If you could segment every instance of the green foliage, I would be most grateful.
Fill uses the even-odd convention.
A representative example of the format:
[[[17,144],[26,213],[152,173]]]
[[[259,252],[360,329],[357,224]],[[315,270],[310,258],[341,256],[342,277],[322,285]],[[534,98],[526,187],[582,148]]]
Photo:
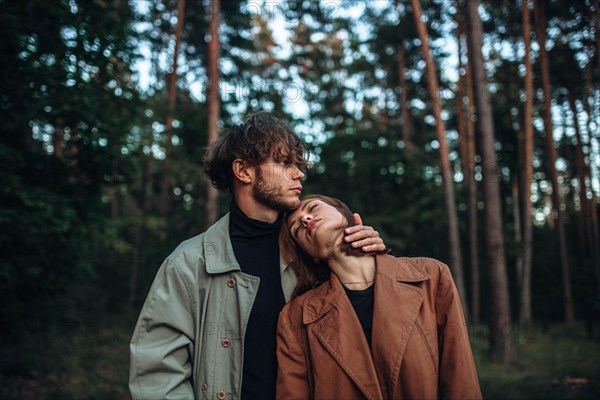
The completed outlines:
[[[574,327],[555,325],[546,331],[535,328],[514,332],[519,339],[517,349],[520,361],[513,365],[496,364],[489,359],[487,346],[486,331],[485,327],[475,327],[470,336],[482,391],[485,399],[526,399],[533,398],[556,399],[592,399],[597,397],[600,392],[598,384],[600,377],[600,346],[597,340],[593,341],[586,338],[585,330],[578,326]]]
[[[0,397],[77,398],[117,398],[126,397],[126,347],[134,319],[161,262],[179,242],[203,231],[206,178],[200,165],[206,143],[206,63],[209,2],[188,1],[181,50],[172,143],[167,143],[166,122],[168,111],[166,81],[171,69],[177,0],[126,1],[40,0],[0,0],[0,241],[2,252],[0,263],[0,317],[7,322],[0,357]],[[290,37],[286,44],[276,41],[271,7],[253,16],[253,3],[222,0],[221,55],[222,132],[248,112],[267,110],[289,119],[309,144],[314,166],[305,183],[306,193],[321,193],[339,197],[380,233],[396,255],[433,257],[448,261],[447,227],[435,136],[420,47],[409,2],[327,2],[291,0],[280,6]],[[557,131],[561,181],[574,296],[578,318],[586,320],[586,335],[593,335],[594,314],[600,307],[593,284],[595,271],[581,245],[572,180],[576,175],[573,121],[567,109],[567,93],[574,93],[583,110],[590,107],[593,119],[580,118],[593,162],[598,139],[591,134],[598,125],[596,72],[590,1],[553,0],[548,3],[549,49]],[[516,233],[512,184],[522,169],[518,149],[522,84],[522,42],[520,2],[483,1],[487,70],[490,83],[500,174],[507,263],[514,317],[519,300],[515,268],[521,249]],[[520,343],[520,365],[504,367],[487,360],[485,340],[473,340],[485,397],[593,397],[598,391],[597,345],[566,328],[552,328],[533,343]],[[549,197],[545,146],[538,117],[535,143],[534,212],[545,217],[534,228],[533,277],[533,309],[536,320],[549,327],[563,317],[562,282],[555,232],[547,212]],[[453,61],[454,3],[437,0],[421,1],[439,77],[452,165],[452,174],[460,171],[454,77],[447,70]],[[407,154],[402,129],[397,46],[404,47],[414,155]],[[488,320],[487,273],[483,248],[485,225],[479,220],[483,320]],[[173,189],[168,215],[158,213],[158,199],[167,166]],[[455,179],[462,239],[467,238],[465,186]],[[67,334],[69,327],[88,327],[116,325],[118,332],[109,338],[102,328],[90,343],[83,331]],[[593,385],[578,393],[559,383],[567,375],[591,377]],[[133,72],[145,45],[151,50],[147,83]],[[223,215],[231,197],[223,193],[219,206]],[[540,102],[536,102],[536,115],[541,115]],[[485,206],[481,192],[479,210]]]
[[[418,162],[407,159],[398,141],[390,141],[375,130],[362,129],[360,133],[338,136],[318,148],[320,161],[314,167],[315,173],[309,176],[306,185],[308,191],[338,197],[344,201],[354,210],[360,213],[364,222],[376,227],[380,231],[388,246],[392,248],[397,255],[435,257],[447,261],[447,242],[443,240],[446,231],[446,227],[442,204],[443,200],[443,189],[440,182],[434,181],[436,167],[431,168]]]
[[[1,317],[7,321],[13,321],[2,333],[8,337],[18,337],[20,330],[29,325],[39,318],[45,321],[56,317],[58,311],[47,300],[64,294],[66,286],[74,280],[85,279],[90,275],[92,266],[86,263],[84,255],[89,243],[89,233],[93,228],[92,209],[99,204],[97,195],[85,195],[90,189],[82,185],[74,185],[56,178],[69,175],[70,170],[47,155],[22,156],[4,145],[0,144],[1,163],[0,174],[4,183],[0,192],[0,198],[3,206],[0,212],[0,239],[3,255],[0,265],[0,300],[7,306],[2,308]],[[31,318],[21,318],[27,314]]]

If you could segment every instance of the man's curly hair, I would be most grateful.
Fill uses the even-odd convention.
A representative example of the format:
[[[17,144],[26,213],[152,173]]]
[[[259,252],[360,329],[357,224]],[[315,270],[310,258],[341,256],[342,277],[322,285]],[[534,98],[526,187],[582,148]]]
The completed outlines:
[[[235,125],[225,134],[221,136],[212,144],[208,147],[203,162],[204,170],[214,187],[221,190],[227,189],[232,190],[233,186],[233,178],[232,165],[234,160],[239,159],[243,160],[252,166],[257,166],[271,156],[276,162],[286,160],[304,172],[308,170],[308,164],[305,145],[288,124],[266,113],[249,115],[242,124]]]

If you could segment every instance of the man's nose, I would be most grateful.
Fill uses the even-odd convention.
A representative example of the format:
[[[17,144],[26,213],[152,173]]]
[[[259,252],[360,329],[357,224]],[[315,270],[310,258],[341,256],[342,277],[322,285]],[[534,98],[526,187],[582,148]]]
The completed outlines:
[[[290,174],[290,177],[292,181],[298,180],[302,180],[304,178],[305,174],[295,165],[294,165]]]

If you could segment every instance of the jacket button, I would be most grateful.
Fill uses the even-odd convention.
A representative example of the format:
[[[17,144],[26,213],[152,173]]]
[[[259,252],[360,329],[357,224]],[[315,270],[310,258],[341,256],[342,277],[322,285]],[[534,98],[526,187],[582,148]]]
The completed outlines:
[[[220,400],[221,400],[225,399],[225,395],[226,396],[224,391],[219,391],[217,394],[217,398]]]
[[[201,386],[201,388],[204,392],[205,391],[208,389],[208,385],[207,383],[203,383]]]
[[[236,280],[233,278],[231,278],[227,280],[227,286],[231,288],[235,287],[236,283]]]
[[[226,348],[230,346],[231,344],[231,343],[230,339],[226,338],[222,340],[222,346]]]

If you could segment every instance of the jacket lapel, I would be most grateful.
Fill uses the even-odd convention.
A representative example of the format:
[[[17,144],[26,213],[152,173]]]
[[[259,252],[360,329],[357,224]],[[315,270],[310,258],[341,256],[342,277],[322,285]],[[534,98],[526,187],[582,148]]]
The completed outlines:
[[[203,245],[203,252],[205,259],[206,269],[209,274],[220,274],[240,270],[239,264],[235,258],[232,245],[229,234],[229,229],[230,213],[227,214],[206,230]]]
[[[431,278],[426,272],[414,264],[402,262],[402,260],[388,255],[376,256],[377,268],[374,308],[372,345],[373,357],[382,391],[386,398],[394,398],[394,391],[396,387],[400,368],[408,340],[412,333],[417,316],[422,304],[424,296],[421,288],[413,283],[424,281]]]
[[[241,269],[238,262],[235,257],[229,233],[230,212],[227,214],[210,227],[206,232],[202,245],[203,254],[205,258],[205,263],[206,271],[210,274],[221,274],[234,271],[240,271]],[[290,300],[297,282],[296,274],[280,254],[280,265],[281,283],[286,303]]]
[[[305,304],[303,320],[305,324],[311,324],[308,329],[314,334],[322,345],[358,387],[367,399],[383,399],[372,358],[370,349],[357,316],[338,279],[335,274],[331,274],[329,282],[321,286],[317,291]]]

